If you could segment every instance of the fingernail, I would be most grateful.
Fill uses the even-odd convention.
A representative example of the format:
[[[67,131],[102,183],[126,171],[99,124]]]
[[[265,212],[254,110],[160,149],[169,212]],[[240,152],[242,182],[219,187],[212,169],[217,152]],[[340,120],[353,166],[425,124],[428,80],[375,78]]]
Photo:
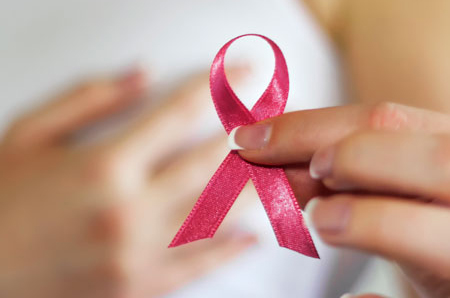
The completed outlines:
[[[130,92],[142,90],[146,87],[146,79],[144,71],[140,68],[136,68],[126,74],[119,79],[118,83],[120,87],[128,92]]]
[[[231,237],[234,241],[241,242],[257,242],[257,236],[254,234],[244,231],[235,231],[231,236]]]
[[[239,126],[233,129],[230,133],[228,139],[228,147],[232,150],[255,150],[264,148],[268,143],[270,139],[272,130],[272,124],[255,124],[253,125],[243,126]]]
[[[312,215],[313,211],[321,198],[319,197],[315,197],[317,198],[311,198],[313,199],[309,200],[304,209],[304,211],[310,218]]]
[[[243,62],[238,64],[237,64],[227,68],[226,74],[228,79],[231,83],[235,82],[239,82],[242,78],[248,76],[251,72],[251,66],[249,63]]]
[[[354,297],[354,296],[348,293],[347,293],[343,295],[339,298],[350,298]]]
[[[342,232],[346,227],[348,223],[350,215],[350,205],[348,201],[340,200],[326,200],[322,198],[314,198],[308,202],[305,208],[305,213],[307,214],[310,221],[316,230],[323,232],[336,234]]]
[[[330,176],[332,173],[332,169],[335,152],[334,147],[328,147],[328,148],[321,150],[320,149],[314,154],[310,164],[310,176],[314,179],[321,179]]]
[[[314,226],[314,225],[311,218],[314,211],[315,206],[316,206],[318,201],[320,198],[316,197],[318,198],[313,198],[308,201],[304,208],[304,218],[308,227],[313,228]]]

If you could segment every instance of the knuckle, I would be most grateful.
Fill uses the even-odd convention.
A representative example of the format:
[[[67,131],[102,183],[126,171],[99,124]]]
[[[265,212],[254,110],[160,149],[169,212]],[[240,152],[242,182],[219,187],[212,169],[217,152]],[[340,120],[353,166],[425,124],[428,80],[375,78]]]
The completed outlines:
[[[86,176],[87,180],[92,181],[96,183],[105,184],[109,185],[117,182],[120,171],[121,163],[121,159],[119,155],[114,152],[109,151],[105,150],[100,151],[95,153],[90,156],[87,162],[86,171]]]
[[[398,130],[402,128],[406,125],[407,121],[407,114],[404,110],[402,105],[390,102],[382,102],[374,105],[370,108],[368,123],[369,129],[382,130]]]
[[[334,175],[340,179],[351,181],[360,177],[365,174],[364,167],[360,166],[363,161],[364,157],[365,148],[365,142],[366,136],[364,132],[359,132],[345,139],[337,146],[335,154],[335,159],[333,167],[334,169]]]
[[[122,204],[114,206],[101,211],[95,216],[93,223],[91,226],[91,232],[96,240],[108,244],[112,248],[120,248],[126,241],[128,230],[130,218],[129,216],[128,207]]]
[[[437,138],[436,154],[433,155],[436,157],[436,161],[438,165],[450,166],[450,136],[444,135],[438,135]]]
[[[131,251],[128,240],[130,218],[127,206],[119,205],[104,210],[98,213],[94,221],[94,225],[91,225],[91,229],[90,233],[94,232],[96,242],[102,243],[105,251],[104,256],[95,269],[96,273],[104,283],[113,287],[118,296],[113,297],[123,297],[122,294],[127,292],[130,287],[130,282],[134,273],[132,263],[129,255]]]
[[[119,150],[113,148],[109,148],[106,150],[101,149],[96,152],[90,153],[82,166],[82,178],[86,185],[89,185],[95,189],[102,191],[108,197],[110,201],[116,201],[118,202],[126,200],[131,197],[136,197],[142,190],[146,182],[143,172],[135,170],[134,164]]]

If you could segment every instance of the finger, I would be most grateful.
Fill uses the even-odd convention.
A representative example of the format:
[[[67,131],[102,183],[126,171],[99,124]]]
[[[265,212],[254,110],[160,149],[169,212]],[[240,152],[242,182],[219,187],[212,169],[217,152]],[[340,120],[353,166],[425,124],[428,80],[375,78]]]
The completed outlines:
[[[206,187],[207,183],[201,185],[201,189],[194,195],[186,195],[177,202],[173,201],[165,210],[166,212],[164,217],[167,219],[166,227],[171,230],[170,236],[173,236],[180,228],[186,220],[190,213],[193,212],[193,208],[200,195],[202,190]],[[228,220],[221,224],[221,227],[226,229],[239,219],[243,211],[253,203],[253,199],[258,197],[256,190],[251,182],[248,182],[244,187],[239,195],[239,204],[233,206],[234,212],[228,215]]]
[[[169,249],[165,248],[157,258],[147,256],[148,261],[143,262],[141,257],[142,269],[133,281],[134,284],[133,291],[126,297],[152,297],[161,295],[178,288],[221,265],[245,250],[256,242],[255,236],[247,233],[236,231],[233,233],[218,235],[213,239],[199,241],[183,246]]]
[[[301,208],[303,209],[308,201],[313,198],[319,196],[326,196],[332,194],[330,190],[326,188],[322,181],[315,179],[311,178],[309,171],[309,164],[307,163],[285,167],[285,171],[286,175],[294,192],[296,198]]]
[[[177,158],[167,166],[156,173],[150,180],[150,197],[159,198],[164,198],[165,212],[164,218],[167,218],[166,226],[171,227],[176,231],[181,225],[191,210],[194,204],[209,181],[229,151],[226,145],[226,139],[223,137],[215,137],[207,142],[196,147]],[[256,191],[253,186],[249,182],[243,189],[240,195],[245,203],[239,207],[243,207],[252,200],[246,200],[257,196]],[[308,179],[316,183],[317,180]]]
[[[421,268],[413,266],[409,264],[401,264],[400,268],[410,281],[415,285],[415,289],[424,297],[450,297],[450,279],[445,279],[440,277]]]
[[[238,151],[242,157],[250,161],[265,164],[289,164],[309,161],[314,152],[319,148],[330,145],[347,136],[357,131],[365,129],[396,131],[421,131],[437,133],[450,132],[450,117],[444,114],[391,103],[385,103],[374,105],[354,105],[296,112],[265,120],[260,123],[267,127],[268,132],[264,132],[265,128],[258,124],[238,128],[232,142],[247,150]]]
[[[334,245],[357,248],[385,256],[401,262],[405,262],[419,266],[443,277],[450,275],[450,239],[448,235],[448,226],[450,226],[450,212],[448,208],[438,207],[434,205],[395,199],[391,197],[371,197],[344,195],[338,195],[325,199],[314,199],[307,205],[306,210],[314,226],[323,240]]]
[[[169,209],[181,210],[181,214],[185,215],[185,207],[179,208],[186,203],[192,208],[192,199],[186,202],[186,198],[197,198],[224,158],[229,151],[226,146],[226,139],[222,137],[213,139],[206,143],[194,148],[188,152],[177,158],[163,169],[157,172],[151,180],[151,192],[154,193],[153,197],[171,198],[172,204],[167,204]]]
[[[198,127],[198,121],[202,113],[209,111],[213,112],[213,105],[210,99],[209,83],[207,72],[195,77],[179,89],[165,101],[166,103],[159,109],[138,123],[115,140],[113,146],[119,153],[133,159],[138,164],[144,164],[151,167],[158,163],[166,152],[173,152],[180,148],[186,148],[186,146],[192,138]],[[238,67],[230,69],[230,74],[241,78],[246,72],[246,68]]]
[[[142,70],[137,69],[116,80],[103,80],[93,81],[79,87],[72,91],[26,115],[16,122],[7,133],[5,141],[17,145],[24,147],[53,143],[97,120],[111,114],[132,103],[146,88],[146,80],[145,75]]]
[[[372,131],[357,134],[347,138],[333,146],[318,150],[311,161],[311,176],[322,179],[329,188],[337,190],[348,190],[361,189],[373,191],[391,192],[435,198],[446,200],[450,199],[450,174],[446,165],[450,163],[450,138],[446,136],[417,133],[406,133],[376,132]]]
[[[222,237],[200,241],[188,245],[197,246],[192,250],[186,251],[186,249],[191,249],[187,246],[173,249],[179,250],[179,258],[173,258],[167,265],[162,276],[166,277],[159,283],[165,290],[165,291],[179,287],[224,264],[244,251],[256,243],[256,237],[250,234],[241,232],[237,232],[230,235],[222,235]]]

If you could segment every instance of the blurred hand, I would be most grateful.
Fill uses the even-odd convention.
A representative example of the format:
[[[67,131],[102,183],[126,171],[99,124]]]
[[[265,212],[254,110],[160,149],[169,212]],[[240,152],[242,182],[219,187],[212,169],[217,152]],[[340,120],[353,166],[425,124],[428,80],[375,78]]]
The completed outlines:
[[[316,229],[323,240],[333,245],[351,247],[378,254],[398,262],[414,283],[431,297],[450,297],[450,115],[389,103],[382,103],[374,106],[356,105],[296,112],[269,119],[253,125],[240,127],[235,134],[235,143],[245,149],[239,151],[242,157],[252,162],[270,165],[288,165],[287,173],[296,193],[306,189],[309,197],[303,197],[304,201],[314,196],[321,196],[308,203],[307,210]],[[312,178],[307,177],[307,163],[311,163],[310,172]]]
[[[231,258],[255,242],[254,236],[236,231],[221,232],[212,240],[198,242],[178,248],[168,249],[168,244],[192,207],[195,200],[227,151],[224,140],[216,139],[191,150],[186,149],[187,140],[192,139],[195,120],[204,109],[209,97],[208,78],[204,75],[193,79],[167,99],[166,103],[147,117],[119,135],[94,145],[81,147],[74,144],[70,137],[79,130],[132,104],[146,89],[144,73],[135,71],[119,79],[91,82],[24,116],[11,126],[0,146],[0,297],[152,297],[174,289]]]

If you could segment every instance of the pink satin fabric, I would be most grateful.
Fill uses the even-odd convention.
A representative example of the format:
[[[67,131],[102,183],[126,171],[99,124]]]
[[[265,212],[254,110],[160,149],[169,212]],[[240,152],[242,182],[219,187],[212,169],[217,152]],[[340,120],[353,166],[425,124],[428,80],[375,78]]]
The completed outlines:
[[[173,247],[201,239],[213,237],[216,231],[247,181],[251,178],[268,216],[280,246],[290,249],[311,257],[318,258],[318,254],[309,232],[304,222],[300,208],[282,168],[269,167],[252,164],[242,159],[236,151],[231,151],[227,156],[211,179],[169,247]],[[213,62],[210,74],[210,85],[212,97],[219,117],[227,133],[237,126],[249,124],[282,114],[287,101],[289,89],[289,80],[287,66],[283,54],[277,45],[271,40],[261,35],[251,34],[237,37],[228,42],[220,49]],[[225,75],[224,60],[227,49],[235,40],[249,35],[261,37],[269,43],[273,50],[275,57],[275,70],[271,82],[250,112],[240,101],[231,88]]]

